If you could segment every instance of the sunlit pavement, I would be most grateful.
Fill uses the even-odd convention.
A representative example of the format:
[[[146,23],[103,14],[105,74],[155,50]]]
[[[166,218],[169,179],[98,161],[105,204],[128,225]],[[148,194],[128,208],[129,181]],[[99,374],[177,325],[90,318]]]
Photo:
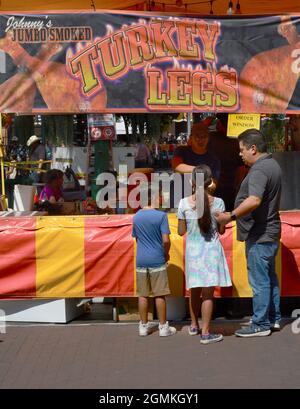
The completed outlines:
[[[199,336],[188,336],[188,323],[174,323],[178,331],[174,337],[160,338],[157,331],[146,337],[138,337],[137,323],[92,323],[73,323],[65,325],[7,325],[6,334],[0,334],[0,388],[149,388],[157,389],[166,388],[300,388],[300,334],[292,333],[292,322],[287,319],[281,332],[265,337],[246,339],[241,339],[234,336],[234,331],[240,327],[240,321],[214,320],[212,331],[224,333],[223,342],[205,346],[201,345]]]

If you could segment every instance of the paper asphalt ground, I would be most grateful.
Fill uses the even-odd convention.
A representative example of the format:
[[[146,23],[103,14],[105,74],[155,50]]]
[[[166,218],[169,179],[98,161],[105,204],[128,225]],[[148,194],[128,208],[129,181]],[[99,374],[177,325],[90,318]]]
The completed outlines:
[[[174,323],[179,333],[171,337],[160,338],[157,331],[146,337],[138,337],[137,323],[123,323],[75,322],[64,325],[8,325],[5,334],[0,334],[0,388],[28,388],[32,389],[45,388],[142,389],[149,388],[155,390],[185,388],[300,388],[300,334],[293,334],[291,320],[286,320],[282,331],[267,337],[244,339],[234,337],[234,331],[240,327],[241,321],[228,321],[224,319],[218,319],[213,322],[212,330],[222,332],[225,338],[222,342],[205,346],[200,344],[198,336],[188,336],[188,322]]]

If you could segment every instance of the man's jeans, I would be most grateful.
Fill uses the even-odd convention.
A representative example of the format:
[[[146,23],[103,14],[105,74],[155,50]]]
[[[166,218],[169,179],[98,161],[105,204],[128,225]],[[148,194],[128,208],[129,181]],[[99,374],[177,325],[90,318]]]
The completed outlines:
[[[247,265],[249,282],[252,288],[253,294],[253,324],[258,326],[262,329],[269,329],[271,324],[281,320],[280,307],[280,291],[275,269],[275,257],[278,250],[279,242],[257,243],[250,239],[246,241],[246,249]]]

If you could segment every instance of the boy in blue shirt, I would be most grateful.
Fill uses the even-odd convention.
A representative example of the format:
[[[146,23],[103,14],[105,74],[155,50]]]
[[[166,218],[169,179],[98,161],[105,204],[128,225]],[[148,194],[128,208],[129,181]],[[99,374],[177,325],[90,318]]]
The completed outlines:
[[[153,200],[150,206],[145,206],[137,212],[133,219],[133,225],[132,236],[136,239],[137,243],[136,272],[137,270],[137,289],[139,297],[139,311],[141,320],[139,324],[139,336],[146,336],[150,333],[151,325],[148,321],[148,298],[152,292],[155,299],[156,307],[159,320],[159,336],[166,336],[175,335],[176,329],[170,326],[166,319],[166,303],[165,296],[170,294],[166,264],[169,259],[170,241],[169,237],[170,231],[166,213],[158,210],[159,206],[159,194],[155,197],[152,197]]]

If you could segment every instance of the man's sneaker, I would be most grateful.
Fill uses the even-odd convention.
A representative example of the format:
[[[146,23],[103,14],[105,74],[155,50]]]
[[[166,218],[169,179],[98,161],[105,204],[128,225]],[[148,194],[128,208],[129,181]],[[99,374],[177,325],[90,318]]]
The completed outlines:
[[[139,326],[139,335],[142,336],[146,336],[150,334],[152,332],[153,328],[157,326],[157,323],[151,322],[148,321],[146,324],[142,323],[142,321],[140,321]]]
[[[189,326],[188,332],[190,336],[199,335],[200,333],[200,329],[199,327],[191,326],[193,325]]]
[[[278,321],[274,322],[276,323],[271,323],[271,331],[273,332],[277,332],[281,330],[280,322]]]
[[[170,336],[175,334],[177,332],[175,327],[173,327],[169,326],[168,320],[164,325],[159,324],[159,336],[164,337]]]
[[[252,325],[248,327],[244,327],[240,329],[235,332],[235,335],[239,337],[245,337],[245,338],[249,337],[266,336],[270,335],[271,331],[270,329],[266,329],[266,330],[260,328],[260,327],[253,325]]]
[[[200,343],[203,344],[208,344],[218,342],[223,340],[223,335],[221,334],[215,334],[209,333],[211,334],[202,335],[201,338]]]

